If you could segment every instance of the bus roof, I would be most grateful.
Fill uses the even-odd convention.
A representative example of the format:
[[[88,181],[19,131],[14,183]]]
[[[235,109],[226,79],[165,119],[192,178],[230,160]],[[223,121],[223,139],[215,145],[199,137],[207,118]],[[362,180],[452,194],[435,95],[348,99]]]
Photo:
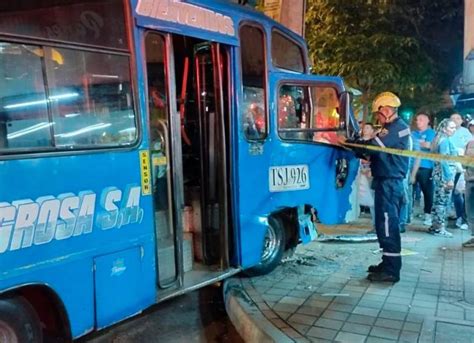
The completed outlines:
[[[147,28],[162,30],[209,40],[222,42],[227,44],[238,45],[237,33],[239,25],[243,22],[257,22],[268,30],[276,29],[293,39],[301,45],[307,47],[303,38],[286,27],[252,8],[221,0],[180,0],[176,1],[162,0],[131,0],[138,25]]]

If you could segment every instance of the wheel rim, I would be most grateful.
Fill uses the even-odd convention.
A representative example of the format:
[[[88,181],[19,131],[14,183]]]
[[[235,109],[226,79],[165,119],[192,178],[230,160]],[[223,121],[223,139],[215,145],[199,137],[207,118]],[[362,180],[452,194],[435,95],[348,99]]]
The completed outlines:
[[[278,252],[280,244],[281,244],[277,236],[277,234],[274,228],[270,225],[268,225],[264,240],[264,246],[262,254],[261,262],[264,263],[273,259]]]
[[[15,332],[11,326],[6,323],[2,321],[0,321],[0,343],[19,343],[18,338]]]

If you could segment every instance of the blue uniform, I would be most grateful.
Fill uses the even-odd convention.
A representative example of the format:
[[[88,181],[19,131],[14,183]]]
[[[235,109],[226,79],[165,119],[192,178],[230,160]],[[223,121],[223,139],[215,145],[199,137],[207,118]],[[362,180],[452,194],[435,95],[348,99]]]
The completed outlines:
[[[364,150],[363,153],[370,156],[372,174],[374,178],[373,182],[375,193],[375,226],[379,244],[383,251],[382,264],[384,272],[393,276],[399,278],[401,266],[401,241],[399,227],[400,210],[405,201],[403,181],[408,172],[409,160],[407,157],[393,155],[381,152],[377,152]],[[396,118],[393,122],[388,123],[384,126],[379,134],[373,139],[362,143],[385,148],[390,148],[408,150],[410,143],[410,130],[406,123],[400,118]]]

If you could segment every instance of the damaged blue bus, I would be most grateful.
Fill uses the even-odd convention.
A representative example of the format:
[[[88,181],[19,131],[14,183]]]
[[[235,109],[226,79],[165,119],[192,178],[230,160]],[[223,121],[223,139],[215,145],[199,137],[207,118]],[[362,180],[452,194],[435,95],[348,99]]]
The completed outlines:
[[[349,97],[340,78],[311,75],[305,40],[260,13],[235,5],[219,1],[139,0],[25,0],[0,3],[0,336],[11,342],[39,342],[51,337],[74,339],[134,315],[157,302],[215,282],[242,271],[254,276],[267,273],[277,266],[285,252],[315,237],[315,220],[330,224],[341,223],[350,209],[349,197],[358,164],[352,154],[336,146],[339,136],[351,135],[354,129]]]

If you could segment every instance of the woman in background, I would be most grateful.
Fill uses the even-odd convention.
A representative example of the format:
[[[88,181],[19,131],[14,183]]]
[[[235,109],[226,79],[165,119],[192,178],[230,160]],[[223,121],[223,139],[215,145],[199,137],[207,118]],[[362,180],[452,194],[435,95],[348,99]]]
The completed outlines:
[[[450,201],[454,185],[454,180],[456,172],[456,164],[448,161],[436,161],[433,172],[434,190],[434,198],[432,210],[432,226],[428,231],[437,236],[452,238],[452,234],[446,230],[446,223],[447,211]],[[449,119],[444,119],[438,126],[436,135],[432,143],[431,151],[436,154],[456,156],[457,152],[450,139],[456,130],[456,126],[455,122]]]

